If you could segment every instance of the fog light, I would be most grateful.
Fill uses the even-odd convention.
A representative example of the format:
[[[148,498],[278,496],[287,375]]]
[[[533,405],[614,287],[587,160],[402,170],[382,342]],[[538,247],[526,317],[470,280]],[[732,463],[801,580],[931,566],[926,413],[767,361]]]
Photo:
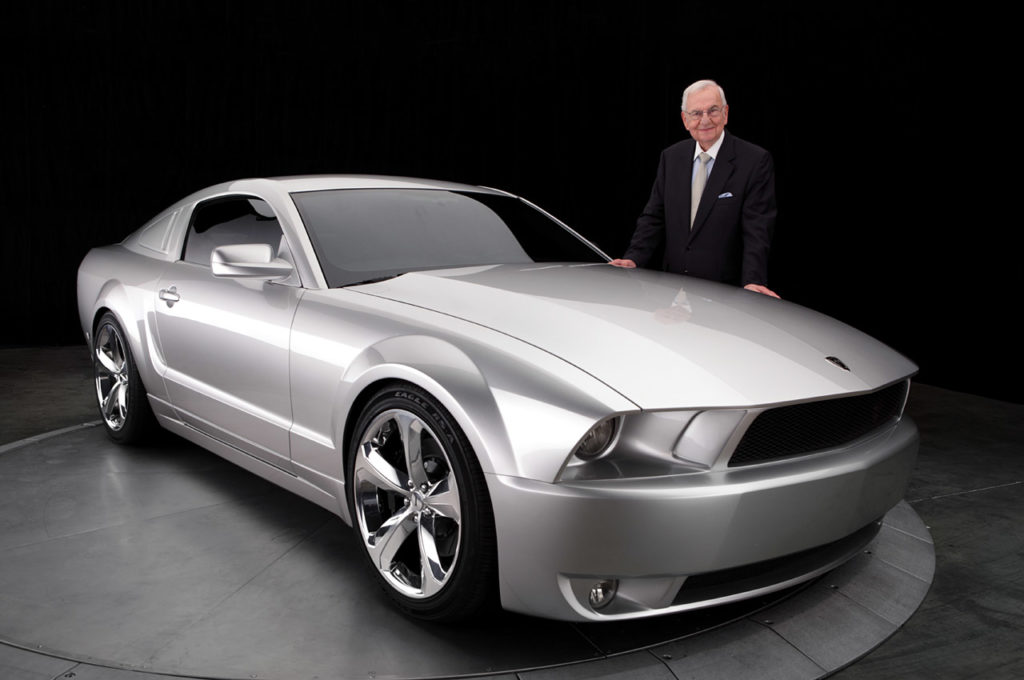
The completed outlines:
[[[589,595],[589,603],[593,609],[598,610],[608,605],[615,597],[617,590],[617,580],[603,580],[596,583],[591,587]]]

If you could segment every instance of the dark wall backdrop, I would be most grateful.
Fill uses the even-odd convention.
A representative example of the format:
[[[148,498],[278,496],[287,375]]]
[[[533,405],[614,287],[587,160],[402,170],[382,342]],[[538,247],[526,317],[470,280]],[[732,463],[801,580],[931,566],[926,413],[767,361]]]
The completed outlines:
[[[728,92],[731,132],[768,148],[776,158],[779,212],[770,283],[783,297],[838,317],[876,336],[918,361],[924,382],[1021,402],[1020,371],[1014,364],[1012,285],[1017,275],[1012,223],[997,212],[1017,190],[989,184],[999,174],[991,160],[1003,148],[991,115],[998,97],[980,81],[998,71],[998,63],[979,58],[964,17],[898,6],[815,9],[784,3],[743,10],[690,3],[630,3],[608,10],[596,3],[372,2],[210,2],[38,2],[5,10],[2,32],[5,132],[2,144],[4,346],[82,343],[75,308],[75,270],[89,246],[117,241],[172,202],[203,185],[248,176],[345,172],[411,175],[495,186],[523,195],[558,215],[613,254],[622,253],[650,189],[660,149],[686,135],[678,116],[680,91],[697,78],[714,77]],[[985,153],[976,166],[968,160],[976,145]]]

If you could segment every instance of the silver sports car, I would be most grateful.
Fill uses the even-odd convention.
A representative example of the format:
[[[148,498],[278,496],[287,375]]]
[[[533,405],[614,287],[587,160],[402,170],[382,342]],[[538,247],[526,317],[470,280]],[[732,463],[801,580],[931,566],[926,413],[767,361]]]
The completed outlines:
[[[565,620],[612,620],[650,616],[740,600],[809,580],[845,561],[871,540],[883,515],[901,499],[917,453],[918,431],[903,414],[913,363],[848,326],[799,306],[733,287],[653,271],[612,267],[599,249],[544,211],[517,196],[484,187],[364,175],[241,180],[210,187],[175,204],[118,244],[91,250],[78,271],[80,320],[94,359],[96,396],[107,432],[116,442],[137,442],[158,424],[339,515],[354,528],[373,576],[403,611],[436,621],[463,618],[499,601],[506,609]]]

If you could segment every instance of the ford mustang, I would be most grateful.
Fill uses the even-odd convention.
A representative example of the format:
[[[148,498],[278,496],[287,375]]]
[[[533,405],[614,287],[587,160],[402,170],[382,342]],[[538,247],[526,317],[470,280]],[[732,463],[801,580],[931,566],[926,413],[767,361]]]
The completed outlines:
[[[432,621],[466,618],[498,603],[508,610],[564,620],[618,620],[675,612],[751,598],[812,579],[862,551],[905,490],[918,448],[917,429],[903,412],[915,365],[899,354],[847,325],[792,303],[725,285],[652,270],[615,268],[600,249],[539,207],[501,190],[425,180],[368,176],[311,176],[233,181],[199,191],[168,208],[120,243],[90,250],[77,272],[80,321],[93,357],[96,395],[103,425],[115,442],[139,443],[159,425],[339,515],[353,527],[372,577],[405,613]]]

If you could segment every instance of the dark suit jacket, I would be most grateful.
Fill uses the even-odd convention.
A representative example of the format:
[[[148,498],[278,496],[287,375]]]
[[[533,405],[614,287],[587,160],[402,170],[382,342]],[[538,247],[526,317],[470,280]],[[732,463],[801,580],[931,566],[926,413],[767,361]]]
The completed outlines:
[[[726,133],[706,184],[692,230],[689,225],[693,160],[696,141],[689,138],[663,150],[649,201],[640,217],[629,248],[623,257],[634,260],[641,267],[659,266],[668,271],[739,285],[752,283],[766,285],[768,253],[776,215],[773,162],[766,150]],[[663,252],[662,262],[657,262],[657,255]]]

